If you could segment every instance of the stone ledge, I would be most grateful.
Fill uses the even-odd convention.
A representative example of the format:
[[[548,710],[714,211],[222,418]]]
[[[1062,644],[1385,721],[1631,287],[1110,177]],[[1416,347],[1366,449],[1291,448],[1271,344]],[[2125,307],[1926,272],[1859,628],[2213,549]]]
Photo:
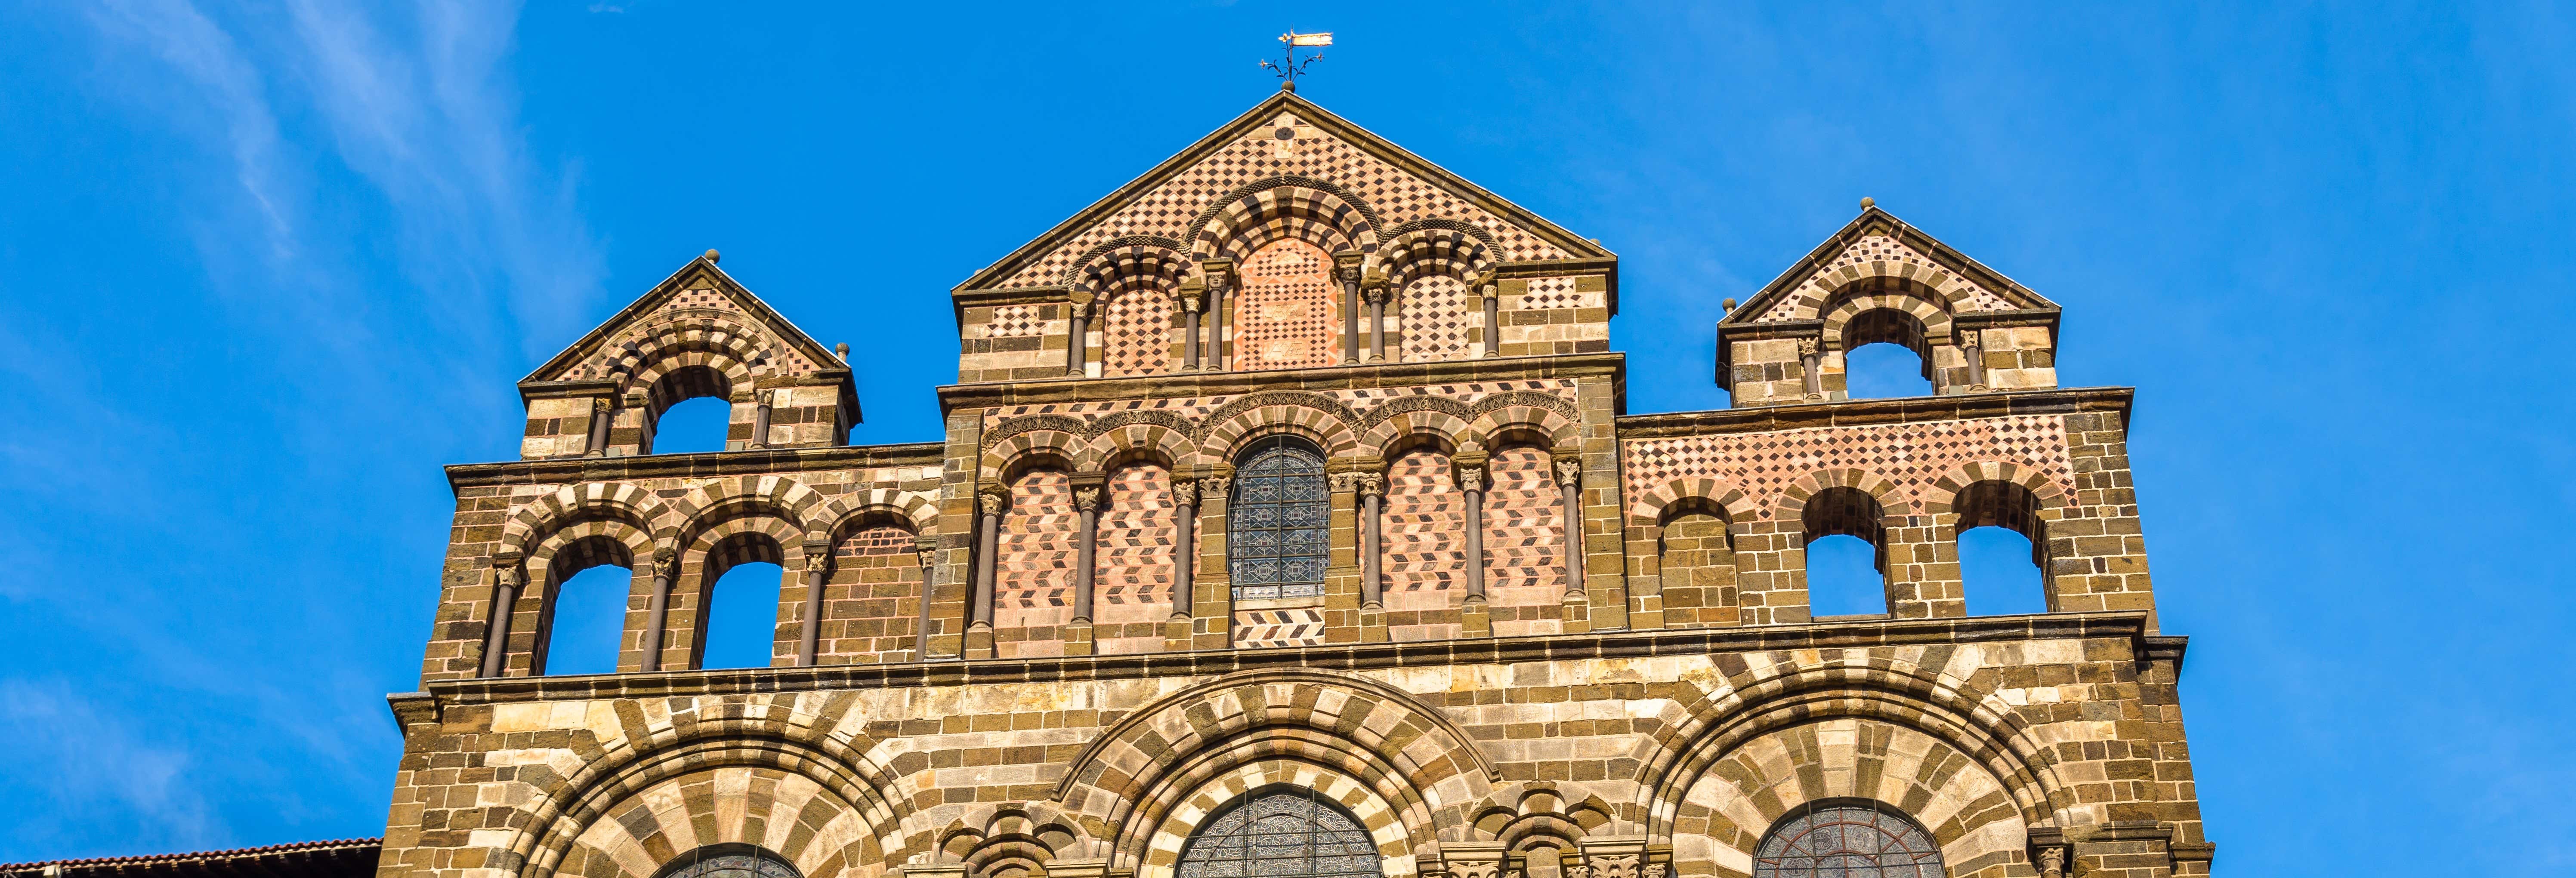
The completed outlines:
[[[1389,643],[1208,650],[1115,655],[714,670],[548,677],[513,677],[431,681],[424,688],[441,702],[463,704],[769,693],[870,688],[993,684],[1179,676],[1204,677],[1245,671],[1296,668],[1354,670],[1880,646],[2109,638],[2128,642],[2134,656],[2149,649],[2146,612],[2106,612],[1643,631]]]
[[[962,408],[1154,398],[1182,398],[1288,389],[1321,390],[1415,385],[1428,383],[1609,376],[1615,383],[1624,379],[1624,353],[1554,354],[1421,362],[1403,362],[1253,371],[1202,371],[1107,378],[1067,377],[1039,380],[945,385],[937,388],[943,414]]]
[[[941,442],[811,448],[780,448],[615,457],[558,458],[494,463],[449,465],[446,469],[452,491],[469,487],[534,484],[571,484],[629,479],[809,472],[892,466],[941,466],[945,445]]]
[[[2117,412],[2125,433],[2134,394],[2134,388],[2106,387],[2000,392],[1777,405],[1690,412],[1626,415],[1616,419],[1617,435],[1621,440],[1780,431],[1799,429],[2089,412]]]

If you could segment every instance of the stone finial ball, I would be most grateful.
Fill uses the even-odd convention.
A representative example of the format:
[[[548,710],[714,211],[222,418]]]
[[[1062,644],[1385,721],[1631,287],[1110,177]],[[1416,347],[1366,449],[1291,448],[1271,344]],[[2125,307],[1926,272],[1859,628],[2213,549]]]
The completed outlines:
[[[705,252],[704,257],[709,263],[714,263],[720,261],[720,254],[718,250],[711,248]]]
[[[1864,196],[1860,201],[1860,204],[1863,209],[1867,209],[1873,207],[1875,203],[1873,198]]]
[[[1738,305],[1737,299],[1731,298],[1722,299],[1722,310],[1729,311],[1735,310]]]

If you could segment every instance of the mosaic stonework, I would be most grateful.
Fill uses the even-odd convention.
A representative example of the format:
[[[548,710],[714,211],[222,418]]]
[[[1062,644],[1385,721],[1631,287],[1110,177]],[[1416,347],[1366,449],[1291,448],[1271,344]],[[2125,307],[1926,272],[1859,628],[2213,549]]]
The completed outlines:
[[[1401,359],[1410,362],[1429,362],[1464,358],[1475,355],[1470,345],[1471,331],[1481,319],[1481,301],[1458,279],[1445,275],[1432,275],[1415,280],[1406,286],[1398,298],[1397,321],[1401,335]]]
[[[1102,350],[1101,374],[1105,377],[1156,374],[1171,371],[1172,300],[1160,291],[1145,287],[1130,287],[1117,293],[1104,304],[1100,330]]]
[[[1242,291],[1235,305],[1236,323],[1232,336],[1238,368],[1249,370],[1327,366],[1340,362],[1335,300],[1336,286],[1331,276],[1332,259],[1323,249],[1303,240],[1276,241],[1254,255],[1241,269]]]
[[[1606,294],[1598,291],[1590,292],[1579,291],[1577,278],[1570,277],[1535,278],[1529,281],[1527,291],[1520,299],[1517,307],[1521,310],[1546,310],[1606,307]]]
[[[1571,401],[1577,382],[1571,379],[1531,379],[1322,390],[1317,392],[1363,415],[1392,400],[1418,396],[1438,396],[1471,405],[1500,393],[1541,392]],[[1067,415],[1088,422],[1109,415],[1133,411],[1167,411],[1189,420],[1200,420],[1240,396],[1219,394],[1204,397],[1135,399],[994,407],[985,409],[982,416],[987,429],[1016,417],[1039,414]]]
[[[1293,608],[1287,609],[1238,610],[1234,614],[1233,644],[1245,648],[1312,645],[1322,643],[1326,629],[1323,612],[1318,608]]]
[[[1486,556],[1486,587],[1496,636],[1551,634],[1561,630],[1559,606],[1565,593],[1563,569],[1564,521],[1561,496],[1548,453],[1535,447],[1516,446],[1494,453],[1489,460],[1483,541]]]
[[[1380,521],[1383,532],[1384,602],[1392,640],[1438,639],[1455,635],[1459,624],[1457,612],[1466,574],[1464,493],[1458,489],[1448,456],[1428,450],[1407,454],[1391,464],[1386,481],[1386,495]]]
[[[984,325],[987,336],[994,338],[1032,337],[1042,334],[1046,324],[1040,317],[1039,306],[1027,305],[1011,305],[994,308],[992,318]]]
[[[1177,510],[1169,474],[1159,466],[1133,465],[1118,469],[1108,481],[1098,525],[1094,595],[1094,638],[1099,654],[1157,651],[1163,647],[1163,624],[1173,612],[1173,590],[1178,553]]]
[[[1074,537],[1077,513],[1068,474],[1054,469],[1036,469],[1022,475],[1010,485],[1010,508],[1004,513],[997,551],[993,625],[997,651],[1014,656],[1062,654],[1062,627],[1070,618],[1076,559]]]
[[[1775,498],[1799,477],[1828,468],[1857,468],[1895,482],[1914,506],[1908,512],[1920,512],[1925,490],[1939,477],[1962,464],[1985,461],[2009,462],[2035,469],[2071,494],[2076,489],[2062,416],[2045,415],[1649,440],[1623,442],[1626,489],[1632,498],[1683,477],[1702,476],[1723,479],[1757,499],[1761,517],[1768,517]]]
[[[1813,313],[1814,303],[1822,300],[1829,291],[1818,286],[1818,279],[1853,264],[1880,263],[1910,264],[1932,270],[1939,275],[1953,274],[1917,249],[1886,235],[1872,235],[1861,238],[1834,259],[1812,271],[1794,290],[1756,318],[1755,323],[1813,319],[1821,315]],[[2015,306],[2001,296],[1961,277],[1960,288],[1965,294],[1964,311],[1989,311],[2012,310]]]

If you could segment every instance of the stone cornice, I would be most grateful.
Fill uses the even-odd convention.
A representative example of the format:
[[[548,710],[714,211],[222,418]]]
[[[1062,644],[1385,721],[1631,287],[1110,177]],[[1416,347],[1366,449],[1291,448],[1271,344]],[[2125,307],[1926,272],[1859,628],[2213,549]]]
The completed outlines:
[[[1794,625],[1605,632],[1588,634],[1105,655],[566,676],[433,681],[424,688],[442,702],[463,704],[768,693],[894,687],[995,684],[1219,675],[1244,671],[1295,668],[1357,670],[1889,646],[2107,638],[2124,643],[2141,659],[2155,648],[2143,611],[1822,623]]]
[[[566,484],[637,479],[829,471],[895,466],[938,466],[943,463],[944,442],[816,448],[788,448],[590,458],[562,458],[477,464],[459,464],[446,467],[452,491],[465,488],[506,485]]]
[[[1134,399],[1179,398],[1242,394],[1265,390],[1331,390],[1362,387],[1394,387],[1436,383],[1606,376],[1616,383],[1624,382],[1624,354],[1614,353],[1496,357],[1434,362],[1369,364],[1284,370],[1195,372],[1109,378],[1071,377],[1041,380],[944,385],[937,389],[943,415],[961,408]]]
[[[2011,416],[2109,411],[2120,414],[2124,433],[2127,427],[2134,388],[2110,387],[1998,392],[1751,407],[1692,412],[1627,415],[1617,419],[1617,434],[1622,440],[1720,434],[1751,433],[1825,427],[1957,420]]]

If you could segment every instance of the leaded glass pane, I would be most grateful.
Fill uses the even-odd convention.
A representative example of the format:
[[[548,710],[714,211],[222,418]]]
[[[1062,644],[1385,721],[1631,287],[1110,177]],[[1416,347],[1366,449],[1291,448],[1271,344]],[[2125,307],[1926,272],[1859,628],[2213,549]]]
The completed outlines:
[[[1294,789],[1256,794],[1204,824],[1183,849],[1177,878],[1382,878],[1382,865],[1373,840],[1350,816],[1331,804],[1320,801],[1312,790]]]
[[[676,857],[662,868],[659,878],[803,878],[794,867],[768,851],[746,845],[727,844],[700,848]]]
[[[1911,820],[1876,803],[1848,803],[1817,806],[1776,827],[1756,851],[1754,878],[1944,878],[1945,872],[1938,849],[1927,834]]]
[[[1329,495],[1322,457],[1301,441],[1281,436],[1259,443],[1245,453],[1237,467],[1234,493],[1227,511],[1229,570],[1237,600],[1320,596],[1329,554]]]

